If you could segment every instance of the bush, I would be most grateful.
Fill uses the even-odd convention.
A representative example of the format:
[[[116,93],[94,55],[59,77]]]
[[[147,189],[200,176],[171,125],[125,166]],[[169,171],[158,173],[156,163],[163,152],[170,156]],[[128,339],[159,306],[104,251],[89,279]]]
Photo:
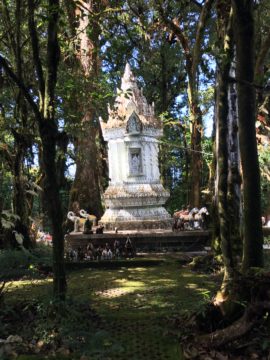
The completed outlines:
[[[52,247],[41,243],[38,243],[35,248],[31,250],[31,254],[32,254],[36,261],[41,262],[45,265],[50,266],[52,265]]]
[[[270,236],[265,236],[264,239],[264,244],[266,245],[270,245]]]
[[[38,244],[31,252],[29,251],[17,250],[19,249],[0,250],[0,280],[6,279],[10,279],[19,278],[23,276],[27,276],[40,275],[38,270],[40,266],[45,266],[50,267],[52,264],[52,248],[49,247],[42,244]]]

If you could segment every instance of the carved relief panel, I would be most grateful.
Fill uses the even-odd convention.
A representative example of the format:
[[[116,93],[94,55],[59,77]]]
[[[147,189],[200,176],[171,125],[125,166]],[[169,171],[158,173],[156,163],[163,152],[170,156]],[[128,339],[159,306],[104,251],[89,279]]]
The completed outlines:
[[[129,176],[135,176],[142,175],[142,157],[141,148],[130,148],[128,149],[129,163]]]

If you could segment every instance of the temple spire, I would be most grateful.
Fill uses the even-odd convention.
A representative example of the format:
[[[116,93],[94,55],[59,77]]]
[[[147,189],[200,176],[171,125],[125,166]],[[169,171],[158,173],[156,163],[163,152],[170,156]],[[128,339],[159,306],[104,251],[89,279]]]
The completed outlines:
[[[155,129],[158,131],[162,131],[162,125],[160,119],[156,118],[154,113],[154,109],[153,105],[148,104],[147,100],[143,93],[143,90],[138,87],[137,81],[133,73],[129,64],[127,62],[123,76],[121,80],[121,90],[117,89],[117,96],[115,100],[114,106],[108,108],[109,119],[106,123],[101,120],[101,124],[103,129],[121,128],[125,131],[127,124],[127,122],[133,112],[135,112],[143,126],[144,127],[150,129],[150,128]]]
[[[131,89],[138,88],[136,81],[136,79],[132,72],[131,68],[129,64],[130,63],[126,63],[124,74],[122,78],[121,85],[121,89],[124,91]]]

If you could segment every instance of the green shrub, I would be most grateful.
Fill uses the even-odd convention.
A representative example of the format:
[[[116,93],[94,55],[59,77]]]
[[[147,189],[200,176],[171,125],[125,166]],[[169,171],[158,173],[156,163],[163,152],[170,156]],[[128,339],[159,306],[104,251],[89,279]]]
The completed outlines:
[[[31,250],[31,253],[35,259],[36,262],[41,263],[48,266],[52,265],[52,247],[44,244],[40,243],[35,248]]]
[[[29,251],[17,250],[19,249],[0,250],[0,279],[7,279],[18,278],[24,276],[29,276],[38,275],[38,268],[41,266],[52,266],[52,248],[47,246],[43,244],[38,244],[31,252]]]
[[[264,244],[269,245],[270,245],[270,236],[265,236],[264,239]]]

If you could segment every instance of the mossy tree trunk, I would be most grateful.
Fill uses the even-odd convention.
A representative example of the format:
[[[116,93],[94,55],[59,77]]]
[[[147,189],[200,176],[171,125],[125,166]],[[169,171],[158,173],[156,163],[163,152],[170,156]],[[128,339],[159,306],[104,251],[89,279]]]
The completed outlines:
[[[228,119],[229,110],[228,97],[228,77],[230,69],[230,61],[232,58],[230,44],[224,45],[224,49],[223,47],[224,54],[220,68],[220,71],[218,75],[218,94],[217,99],[218,103],[217,116],[217,131],[218,135],[217,144],[218,179],[218,206],[220,237],[220,242],[224,265],[224,286],[233,279],[234,267],[232,256],[232,246],[230,236],[230,229],[228,211],[228,176],[229,170],[228,166],[229,150],[229,142]]]
[[[3,195],[3,193],[1,190],[0,195],[0,233],[1,235],[3,230],[2,223],[2,214],[4,202]],[[3,165],[1,160],[0,165],[0,189],[2,190],[3,188]]]
[[[239,132],[241,159],[243,178],[243,200],[244,205],[243,212],[244,234],[243,257],[243,270],[246,271],[251,267],[259,267],[263,266],[263,239],[261,217],[260,175],[257,148],[255,125],[256,113],[256,107],[254,81],[254,25],[253,12],[254,2],[251,0],[241,0],[237,1],[233,1],[235,14],[236,61],[236,75],[238,98],[239,120]]]
[[[58,132],[55,120],[55,88],[57,80],[57,74],[60,52],[57,35],[58,33],[59,6],[59,0],[49,0],[48,28],[47,47],[47,62],[46,66],[47,70],[45,82],[43,118],[39,124],[39,129],[43,147],[43,161],[45,173],[44,186],[44,190],[47,194],[48,202],[48,208],[53,231],[53,252],[54,294],[57,298],[64,299],[66,291],[66,282],[64,264],[64,236],[62,226],[63,218],[56,167],[56,145]]]
[[[218,216],[215,220],[215,233],[214,246],[217,251],[221,250],[224,264],[224,277],[221,290],[224,295],[228,295],[233,280],[239,265],[239,250],[241,249],[240,222],[240,183],[239,160],[238,125],[237,97],[235,85],[230,83],[229,79],[234,72],[233,12],[230,2],[226,3],[220,0],[217,4],[218,26],[218,32],[220,41],[223,45],[220,51],[221,53],[217,78],[216,111],[215,110],[216,124],[215,123],[216,134],[215,142],[216,148],[215,155],[216,161],[216,176],[214,205],[218,211]]]
[[[76,172],[75,177],[70,194],[70,206],[75,202],[79,202],[80,208],[85,209],[88,213],[93,214],[99,218],[102,216],[103,210],[101,204],[101,199],[99,181],[99,171],[97,155],[97,150],[96,139],[98,132],[98,128],[92,122],[92,114],[85,114],[84,118],[85,122],[82,122],[83,132],[77,140],[76,151]]]
[[[243,245],[242,242],[242,229],[241,225],[242,219],[242,203],[241,188],[240,159],[239,134],[238,129],[239,125],[238,114],[237,97],[236,84],[230,82],[228,86],[228,101],[229,111],[228,115],[229,147],[229,151],[228,166],[229,170],[228,179],[228,209],[230,229],[230,233],[232,248],[232,254],[234,259],[234,263],[237,268],[239,268]],[[235,77],[235,51],[231,62],[230,73],[229,72],[230,77]]]
[[[89,96],[86,104],[77,98],[78,105],[83,115],[81,122],[81,130],[74,143],[76,156],[76,172],[70,195],[70,209],[74,202],[78,202],[81,208],[92,214],[100,218],[103,212],[101,201],[100,186],[100,168],[98,152],[97,140],[100,135],[99,128],[99,123],[95,120],[96,115],[93,102]],[[72,30],[76,35],[76,55],[78,62],[75,66],[79,65],[82,76],[86,79],[86,83],[93,88],[88,90],[89,95],[94,91],[95,84],[98,80],[100,69],[100,60],[98,56],[100,27],[97,19],[88,20],[91,14],[100,12],[104,6],[103,1],[84,1],[79,3],[75,7],[66,2],[66,6],[69,14],[70,23]],[[88,31],[91,26],[91,36]],[[78,16],[77,21],[74,15]]]
[[[60,52],[57,35],[58,34],[59,0],[49,0],[48,7],[48,24],[47,41],[46,64],[45,66],[46,74],[44,74],[40,56],[38,36],[34,17],[35,13],[35,6],[33,0],[28,0],[29,29],[31,41],[36,74],[38,78],[39,98],[39,108],[38,110],[32,105],[38,125],[42,146],[42,163],[45,174],[44,183],[44,191],[46,195],[46,203],[52,227],[53,245],[53,280],[54,296],[59,299],[64,299],[66,291],[66,282],[64,264],[64,238],[62,226],[63,219],[58,180],[56,168],[56,148],[58,132],[55,116],[55,90],[57,79],[57,74]]]

